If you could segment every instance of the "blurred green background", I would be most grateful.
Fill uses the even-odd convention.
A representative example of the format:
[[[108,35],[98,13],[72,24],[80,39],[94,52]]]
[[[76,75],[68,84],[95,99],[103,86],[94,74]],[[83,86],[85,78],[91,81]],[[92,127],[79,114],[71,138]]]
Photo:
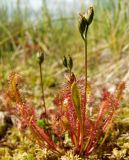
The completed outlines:
[[[113,88],[112,84],[116,85],[118,80],[128,79],[128,62],[126,63],[128,59],[129,45],[128,35],[129,35],[129,0],[96,0],[92,1],[82,0],[31,0],[27,1],[23,0],[0,0],[1,3],[0,8],[0,77],[0,90],[2,90],[7,83],[8,76],[11,71],[14,70],[20,73],[26,80],[28,91],[35,95],[34,97],[40,95],[40,87],[39,68],[36,55],[41,49],[45,54],[45,59],[43,69],[45,88],[46,95],[50,98],[49,94],[53,94],[53,90],[55,93],[55,87],[58,87],[64,80],[64,68],[62,64],[62,57],[69,54],[73,57],[74,65],[73,71],[74,71],[76,75],[81,76],[84,74],[84,44],[78,29],[79,18],[79,13],[83,13],[90,5],[94,5],[95,13],[94,20],[88,32],[88,76],[93,82],[99,86],[109,84],[109,90]]]

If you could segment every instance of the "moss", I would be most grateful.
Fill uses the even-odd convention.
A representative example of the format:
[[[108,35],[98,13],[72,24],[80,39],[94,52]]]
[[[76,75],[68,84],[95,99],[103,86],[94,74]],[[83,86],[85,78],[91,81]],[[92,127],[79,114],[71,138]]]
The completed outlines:
[[[60,158],[60,160],[82,160],[82,158],[81,159],[78,155],[74,155],[72,151],[68,151],[65,155]],[[83,160],[84,159],[86,158],[83,158]]]

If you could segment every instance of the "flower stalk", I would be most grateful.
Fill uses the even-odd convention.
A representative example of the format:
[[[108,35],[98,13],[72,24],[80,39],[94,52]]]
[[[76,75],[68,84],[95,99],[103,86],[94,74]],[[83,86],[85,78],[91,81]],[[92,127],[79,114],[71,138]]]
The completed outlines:
[[[44,89],[43,76],[42,69],[42,65],[44,61],[44,53],[42,52],[40,52],[37,54],[39,66],[40,72],[40,80],[42,93],[42,97],[43,105],[45,113],[45,115],[47,115],[46,110],[46,106],[44,93]]]
[[[93,7],[90,7],[85,14],[81,15],[83,14],[80,14],[81,18],[81,20],[79,26],[79,30],[83,40],[84,40],[85,52],[84,57],[85,55],[85,103],[84,105],[86,110],[87,98],[87,76],[88,78],[87,71],[87,67],[88,69],[87,62],[87,35],[89,26],[92,22],[94,16],[94,12]],[[84,129],[85,115],[84,113],[84,118],[81,125],[82,125],[81,140],[81,146],[80,153],[82,152],[83,146]]]
[[[85,104],[86,106],[87,96],[87,36],[89,25],[92,23],[94,15],[94,10],[92,6],[90,7],[89,8],[86,13],[82,15],[83,14],[80,14],[81,18],[79,26],[79,30],[83,40],[84,40],[85,48]]]

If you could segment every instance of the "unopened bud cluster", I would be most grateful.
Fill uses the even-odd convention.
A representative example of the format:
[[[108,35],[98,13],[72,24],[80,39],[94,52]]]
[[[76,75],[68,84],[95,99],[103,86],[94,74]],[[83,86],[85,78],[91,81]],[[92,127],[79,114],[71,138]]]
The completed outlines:
[[[37,54],[38,62],[40,65],[44,62],[44,53],[42,52],[38,52]]]
[[[71,56],[69,55],[67,59],[64,55],[63,60],[63,65],[68,69],[71,71],[73,67],[73,61]]]
[[[88,30],[89,25],[91,24],[94,16],[94,10],[92,6],[90,7],[89,8],[86,13],[82,14],[84,15],[80,14],[81,18],[79,26],[80,33],[83,39],[85,40],[86,39],[86,35]]]

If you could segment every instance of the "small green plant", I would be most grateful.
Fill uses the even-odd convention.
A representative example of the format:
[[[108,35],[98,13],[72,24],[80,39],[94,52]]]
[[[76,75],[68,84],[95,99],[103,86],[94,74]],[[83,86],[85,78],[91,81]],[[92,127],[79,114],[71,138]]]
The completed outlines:
[[[93,7],[88,8],[88,12],[83,15],[81,15],[81,19],[79,27],[80,32],[85,44],[85,78],[77,78],[72,71],[73,65],[73,61],[70,55],[66,59],[65,55],[63,59],[63,64],[67,69],[70,74],[70,76],[66,83],[62,86],[54,101],[57,107],[55,111],[50,113],[48,122],[50,127],[46,127],[45,120],[38,120],[37,122],[36,116],[35,109],[23,99],[20,91],[19,86],[21,79],[17,73],[13,72],[10,76],[9,86],[5,98],[5,105],[7,110],[15,115],[20,118],[22,127],[24,128],[29,127],[32,132],[37,139],[41,147],[46,147],[55,153],[60,154],[64,154],[67,147],[65,143],[65,134],[68,133],[70,139],[72,144],[70,148],[74,150],[75,154],[82,156],[89,156],[93,151],[103,140],[102,140],[107,131],[107,130],[113,119],[114,115],[120,104],[122,97],[125,84],[126,83],[122,82],[118,85],[114,94],[112,94],[105,90],[103,90],[101,99],[98,105],[98,112],[94,116],[90,116],[87,108],[90,104],[94,107],[97,103],[90,103],[91,95],[92,90],[90,85],[87,80],[87,34],[89,26],[93,20],[94,12]],[[45,112],[46,114],[44,91],[43,85],[42,70],[41,66],[44,59],[42,53],[39,57],[40,72],[41,78],[41,84],[44,104]],[[11,106],[11,101],[16,102],[16,107]]]

